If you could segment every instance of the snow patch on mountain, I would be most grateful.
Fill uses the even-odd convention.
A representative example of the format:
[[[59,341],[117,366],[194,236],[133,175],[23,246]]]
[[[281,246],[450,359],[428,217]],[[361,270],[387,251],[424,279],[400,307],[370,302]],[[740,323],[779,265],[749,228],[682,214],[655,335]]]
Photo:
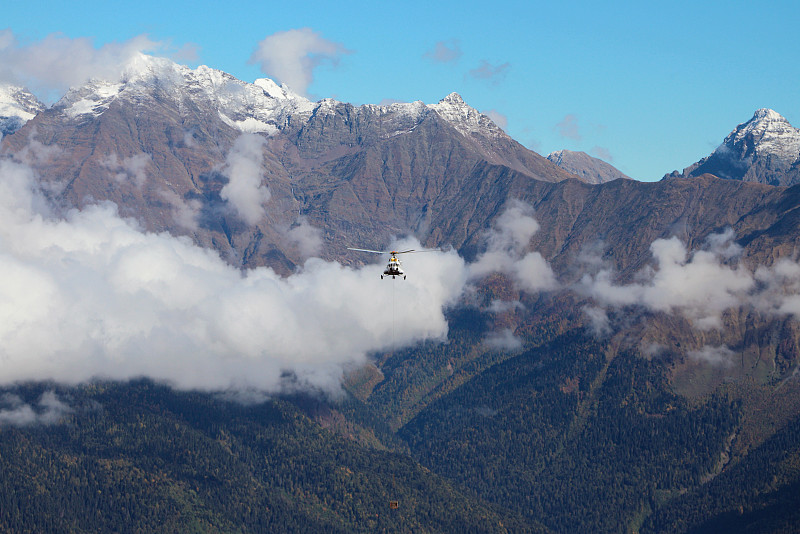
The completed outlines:
[[[407,103],[399,103],[397,102],[386,105],[367,105],[363,106],[364,109],[380,116],[381,126],[384,138],[390,138],[409,133],[413,131],[431,111],[423,102],[419,101]]]
[[[60,108],[64,104],[64,112],[68,117],[73,118],[83,115],[91,115],[98,116],[104,112],[118,95],[123,87],[123,83],[118,83],[114,84],[100,81],[92,81],[75,91],[70,91],[67,96],[55,105]]]
[[[22,87],[4,84],[0,84],[0,136],[12,134],[30,120],[38,113],[45,109],[45,105],[41,102],[31,93]]]

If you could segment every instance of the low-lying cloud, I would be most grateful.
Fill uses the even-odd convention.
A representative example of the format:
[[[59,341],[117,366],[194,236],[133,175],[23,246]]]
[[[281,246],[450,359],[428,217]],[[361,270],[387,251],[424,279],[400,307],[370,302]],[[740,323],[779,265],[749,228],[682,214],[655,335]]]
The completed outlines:
[[[746,307],[769,316],[800,316],[800,264],[790,259],[781,259],[771,266],[759,266],[754,270],[747,268],[741,260],[742,249],[735,241],[735,234],[731,228],[708,237],[702,249],[690,252],[682,241],[676,237],[655,240],[651,246],[654,264],[638,272],[633,283],[617,284],[615,271],[606,267],[600,268],[597,273],[584,275],[579,286],[580,290],[592,297],[597,306],[588,306],[584,309],[596,333],[608,332],[610,328],[606,310],[612,308],[641,307],[649,311],[681,315],[689,320],[698,330],[722,329],[724,312],[735,308]]]
[[[716,367],[732,367],[735,362],[735,354],[731,349],[724,345],[720,346],[715,346],[705,345],[700,349],[687,352],[689,357],[697,361]]]
[[[540,227],[533,215],[533,208],[518,200],[511,201],[486,236],[487,250],[477,257],[475,262],[469,265],[470,279],[480,279],[495,271],[508,275],[520,290],[531,292],[536,292],[556,289],[558,285],[555,275],[547,261],[536,251],[527,252],[530,240]]]
[[[35,173],[24,164],[6,159],[0,162],[0,316],[0,357],[4,361],[2,383],[50,379],[64,383],[77,383],[95,378],[122,379],[145,376],[184,388],[219,390],[232,388],[276,391],[283,388],[288,374],[293,382],[330,390],[338,388],[342,368],[364,361],[368,353],[429,339],[445,339],[448,330],[443,310],[458,299],[467,280],[464,262],[454,251],[415,255],[412,273],[392,299],[392,282],[380,281],[378,265],[354,269],[312,257],[298,272],[284,279],[266,267],[242,272],[223,261],[215,252],[195,246],[189,239],[142,231],[133,221],[119,217],[115,204],[106,203],[68,212],[63,218],[54,217],[37,191]],[[406,248],[420,248],[418,241],[407,240],[397,245]]]
[[[483,343],[491,349],[499,351],[515,351],[521,349],[523,345],[522,341],[514,335],[513,331],[509,327],[496,332],[491,333],[484,338]]]
[[[752,274],[737,263],[727,265],[725,255],[730,252],[732,232],[719,239],[715,237],[709,240],[709,248],[689,253],[684,245],[677,237],[655,240],[651,246],[655,266],[638,273],[641,281],[621,285],[614,283],[614,272],[602,269],[596,276],[585,276],[583,282],[598,303],[617,307],[639,305],[653,311],[670,313],[679,312],[691,320],[699,329],[720,328],[722,311],[738,306],[755,285]]]
[[[47,425],[56,424],[73,411],[67,404],[61,401],[53,391],[44,392],[35,405],[25,403],[21,397],[11,393],[7,393],[0,396],[0,426],[13,426],[20,427],[34,425]]]
[[[115,154],[111,154],[101,159],[101,164],[113,174],[115,180],[119,182],[125,182],[132,181],[137,187],[141,188],[147,180],[147,168],[152,162],[152,157],[148,154],[144,153],[140,153],[133,156],[127,157],[121,159]]]

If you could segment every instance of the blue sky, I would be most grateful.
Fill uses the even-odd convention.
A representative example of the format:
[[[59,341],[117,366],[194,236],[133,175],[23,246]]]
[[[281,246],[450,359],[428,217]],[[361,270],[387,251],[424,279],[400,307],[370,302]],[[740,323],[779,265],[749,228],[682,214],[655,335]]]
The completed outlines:
[[[456,90],[470,105],[492,116],[518,141],[543,155],[558,149],[581,150],[606,160],[636,180],[656,180],[709,154],[736,125],[749,119],[757,108],[770,107],[785,116],[795,127],[800,126],[800,68],[798,38],[800,2],[778,1],[562,2],[383,2],[299,2],[243,1],[226,5],[216,2],[135,2],[85,1],[78,3],[28,1],[5,4],[0,27],[14,38],[13,48],[34,47],[56,32],[65,40],[86,40],[96,49],[147,37],[159,44],[157,55],[170,55],[189,65],[207,64],[249,82],[265,75],[285,82],[274,72],[262,72],[263,64],[250,58],[266,37],[301,29],[332,48],[312,69],[305,91],[312,99],[331,97],[354,104],[420,100],[431,104]]]

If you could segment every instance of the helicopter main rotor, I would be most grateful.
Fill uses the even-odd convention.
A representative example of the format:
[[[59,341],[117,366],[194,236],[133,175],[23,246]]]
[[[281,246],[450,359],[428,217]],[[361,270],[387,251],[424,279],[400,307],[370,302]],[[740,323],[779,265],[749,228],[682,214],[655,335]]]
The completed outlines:
[[[402,251],[380,251],[368,249],[364,249],[347,247],[348,250],[358,251],[370,253],[381,254],[390,254],[393,256],[400,254],[415,252],[425,252],[423,251],[417,251],[413,249]]]

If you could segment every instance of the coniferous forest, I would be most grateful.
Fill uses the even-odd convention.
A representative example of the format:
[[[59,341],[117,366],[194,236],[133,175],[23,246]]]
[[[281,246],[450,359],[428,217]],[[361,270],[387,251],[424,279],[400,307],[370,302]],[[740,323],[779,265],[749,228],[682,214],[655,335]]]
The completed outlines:
[[[0,431],[0,530],[7,532],[766,532],[791,532],[797,523],[800,476],[800,421],[793,419],[767,439],[745,446],[748,393],[736,384],[717,388],[712,394],[692,399],[675,394],[666,378],[670,357],[650,358],[625,350],[614,352],[581,329],[544,336],[538,347],[513,355],[474,350],[480,314],[464,313],[451,317],[455,326],[448,344],[431,343],[385,357],[382,380],[354,380],[342,396],[304,393],[249,400],[216,393],[183,392],[144,379],[127,383],[100,382],[72,387],[44,383],[20,385],[4,391],[33,405],[45,392],[54,392],[71,407],[57,423],[2,427]]]

